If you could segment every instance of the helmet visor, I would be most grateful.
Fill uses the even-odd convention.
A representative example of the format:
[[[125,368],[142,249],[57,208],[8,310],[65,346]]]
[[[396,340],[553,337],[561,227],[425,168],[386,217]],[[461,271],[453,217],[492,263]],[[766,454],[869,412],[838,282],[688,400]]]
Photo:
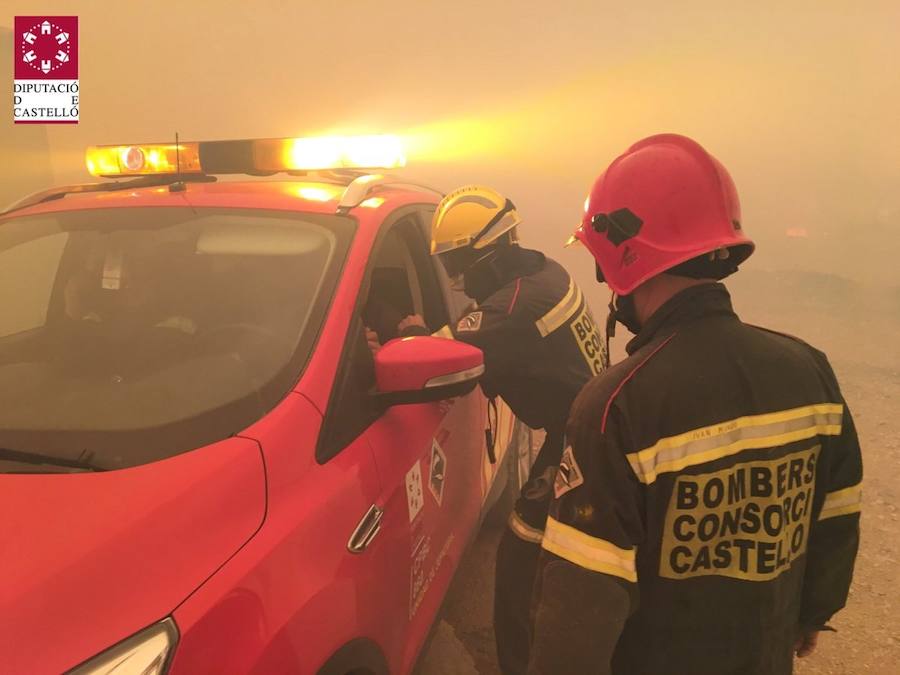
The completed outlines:
[[[476,260],[480,254],[467,246],[451,250],[445,253],[439,254],[438,257],[442,262],[449,277],[456,277],[464,273]]]

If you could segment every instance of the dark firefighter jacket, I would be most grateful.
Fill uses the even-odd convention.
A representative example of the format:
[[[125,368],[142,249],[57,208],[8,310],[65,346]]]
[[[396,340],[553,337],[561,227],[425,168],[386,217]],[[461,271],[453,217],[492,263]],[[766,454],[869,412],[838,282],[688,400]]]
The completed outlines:
[[[513,247],[502,254],[499,264],[500,281],[496,290],[473,311],[460,318],[451,328],[453,337],[478,347],[484,352],[485,370],[481,385],[487,396],[501,396],[518,418],[533,428],[563,429],[573,400],[587,381],[606,366],[605,342],[579,288],[562,267],[539,252]]]
[[[745,324],[736,317],[724,285],[712,283],[685,289],[660,308],[628,347],[630,356],[587,385],[574,403],[567,430],[568,442],[554,486],[556,494],[542,545],[545,550],[531,673],[603,673],[612,653],[612,673],[635,675],[786,675],[792,671],[791,647],[800,630],[821,628],[845,604],[857,549],[862,466],[854,424],[825,355],[796,339]]]

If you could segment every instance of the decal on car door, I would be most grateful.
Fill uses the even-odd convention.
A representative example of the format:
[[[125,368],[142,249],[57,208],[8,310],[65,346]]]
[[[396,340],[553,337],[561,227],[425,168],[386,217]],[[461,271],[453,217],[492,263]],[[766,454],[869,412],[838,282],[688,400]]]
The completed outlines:
[[[439,550],[435,553],[430,536],[422,537],[414,548],[412,554],[412,562],[410,582],[410,596],[409,617],[412,618],[416,613],[448,553],[455,538],[455,534],[450,534]]]
[[[421,510],[424,502],[423,496],[422,477],[421,473],[420,462],[418,460],[406,474],[406,489],[409,513],[409,521],[413,522]]]
[[[437,503],[441,505],[442,502],[447,463],[445,454],[436,438],[432,442],[430,466],[429,488]]]

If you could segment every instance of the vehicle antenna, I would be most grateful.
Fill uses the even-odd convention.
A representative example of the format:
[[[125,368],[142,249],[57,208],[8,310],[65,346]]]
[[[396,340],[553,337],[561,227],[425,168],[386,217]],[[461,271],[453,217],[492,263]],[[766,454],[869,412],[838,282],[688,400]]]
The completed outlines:
[[[180,163],[179,140],[179,135],[176,130],[175,135],[176,168],[176,178],[179,179],[169,185],[169,192],[182,192],[186,191],[186,185],[180,174]]]

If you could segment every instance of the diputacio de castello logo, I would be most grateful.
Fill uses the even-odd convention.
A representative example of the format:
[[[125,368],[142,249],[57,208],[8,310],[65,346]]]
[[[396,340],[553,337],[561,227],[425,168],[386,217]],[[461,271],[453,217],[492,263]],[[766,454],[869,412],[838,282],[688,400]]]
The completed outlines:
[[[79,122],[80,94],[78,71],[78,18],[73,16],[16,16],[14,23],[14,88],[13,92],[14,122],[25,124],[73,124]]]

